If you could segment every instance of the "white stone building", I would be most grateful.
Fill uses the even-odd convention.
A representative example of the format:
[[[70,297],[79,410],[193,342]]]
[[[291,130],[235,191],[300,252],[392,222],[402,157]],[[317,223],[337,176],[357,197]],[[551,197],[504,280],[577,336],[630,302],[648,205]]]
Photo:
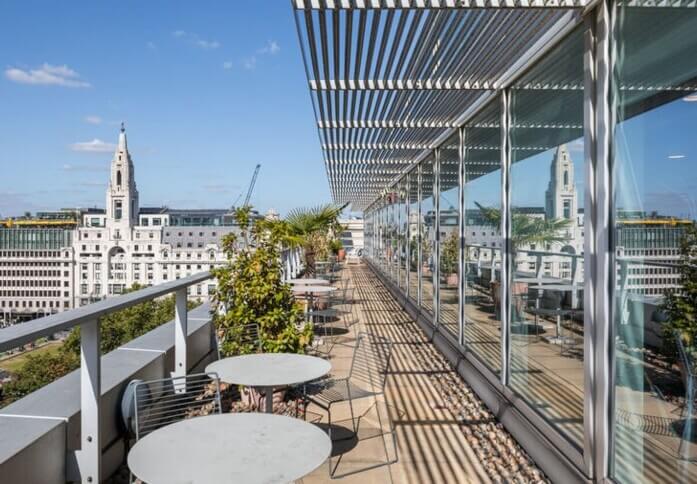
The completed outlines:
[[[140,207],[133,160],[128,150],[126,133],[122,125],[116,150],[110,163],[109,183],[106,193],[106,209],[63,210],[42,215],[34,219],[22,218],[0,224],[0,326],[31,319],[81,306],[122,292],[135,284],[146,286],[158,284],[204,271],[223,264],[226,260],[221,248],[221,237],[236,231],[231,209],[186,210],[163,207]],[[214,284],[212,280],[189,288],[189,297],[206,299]]]
[[[231,215],[223,210],[172,210],[165,208],[140,208],[134,166],[128,147],[125,130],[122,125],[116,150],[111,161],[110,178],[106,194],[106,210],[103,215],[85,214],[73,242],[76,266],[75,275],[75,307],[106,297],[121,293],[135,284],[146,286],[158,284],[213,268],[226,260],[221,250],[221,237],[236,230],[231,224]],[[212,281],[188,288],[190,296],[206,299],[213,285]]]

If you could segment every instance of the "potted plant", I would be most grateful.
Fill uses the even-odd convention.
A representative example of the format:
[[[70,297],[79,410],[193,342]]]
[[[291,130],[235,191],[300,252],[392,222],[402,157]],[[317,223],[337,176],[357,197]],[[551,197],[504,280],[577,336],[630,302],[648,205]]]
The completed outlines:
[[[332,254],[338,258],[336,259],[340,262],[345,259],[345,251],[341,240],[337,238],[334,238],[329,242],[328,247]]]
[[[327,260],[329,237],[331,233],[338,233],[341,227],[337,219],[347,204],[343,205],[328,204],[310,208],[301,208],[293,210],[289,213],[285,220],[290,235],[292,235],[304,249],[305,271],[312,276],[315,272],[315,260]]]
[[[511,223],[511,241],[513,257],[517,258],[519,248],[533,244],[545,245],[553,243],[564,243],[568,241],[567,230],[571,224],[571,220],[562,218],[545,218],[535,217],[519,212],[513,207]],[[511,293],[513,297],[515,306],[512,320],[520,322],[523,318],[523,300],[522,296],[528,293],[528,284],[523,282],[514,282]],[[475,202],[485,220],[496,230],[500,230],[501,224],[501,210],[493,207],[485,207]],[[499,308],[501,286],[498,281],[493,281],[490,285],[492,292],[492,300],[495,304],[495,310],[498,318],[500,317]],[[514,259],[513,267],[517,266]],[[492,272],[493,268],[493,254],[492,256]]]
[[[457,232],[452,232],[444,241],[441,247],[440,262],[440,267],[441,275],[445,280],[446,285],[451,286],[457,286],[458,282],[458,244],[459,240]]]
[[[213,297],[213,319],[219,340],[220,353],[223,357],[249,353],[257,349],[243,343],[241,328],[254,323],[259,326],[260,345],[264,352],[281,353],[302,353],[312,340],[312,325],[304,321],[302,310],[296,305],[290,286],[283,282],[280,252],[283,242],[289,239],[289,229],[285,222],[260,220],[250,227],[249,220],[245,220],[244,208],[235,213],[242,236],[247,243],[243,245],[238,244],[238,235],[233,233],[224,237],[222,242],[228,263],[211,271],[218,281]],[[252,405],[263,400],[257,392],[251,389],[243,389],[243,397]]]

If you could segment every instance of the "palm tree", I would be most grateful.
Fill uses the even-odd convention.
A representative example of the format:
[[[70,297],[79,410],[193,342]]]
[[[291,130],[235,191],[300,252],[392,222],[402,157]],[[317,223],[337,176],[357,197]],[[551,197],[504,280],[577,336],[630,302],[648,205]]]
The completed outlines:
[[[326,252],[328,247],[328,238],[330,234],[340,233],[342,228],[338,221],[338,217],[348,204],[340,205],[330,203],[307,208],[298,208],[290,211],[285,220],[291,236],[304,248],[306,271],[310,274],[314,274],[316,257]]]
[[[518,212],[513,207],[511,223],[511,241],[514,263],[517,256],[517,248],[532,244],[540,244],[544,246],[555,242],[566,243],[569,238],[567,231],[572,221],[568,219],[549,219],[531,216]],[[512,289],[515,303],[514,322],[523,320],[523,300],[519,295],[527,293],[527,284],[515,282]],[[502,218],[500,209],[491,207],[485,207],[475,201],[483,217],[494,227],[501,227]],[[498,312],[498,301],[500,297],[500,284],[492,281],[492,298]]]

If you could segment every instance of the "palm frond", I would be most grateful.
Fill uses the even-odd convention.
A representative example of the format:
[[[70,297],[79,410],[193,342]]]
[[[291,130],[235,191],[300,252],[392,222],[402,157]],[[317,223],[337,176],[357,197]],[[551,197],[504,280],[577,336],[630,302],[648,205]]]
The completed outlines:
[[[334,224],[337,218],[347,205],[339,205],[330,203],[313,207],[306,207],[293,209],[288,214],[285,220],[296,235],[307,235],[317,231],[326,231]]]

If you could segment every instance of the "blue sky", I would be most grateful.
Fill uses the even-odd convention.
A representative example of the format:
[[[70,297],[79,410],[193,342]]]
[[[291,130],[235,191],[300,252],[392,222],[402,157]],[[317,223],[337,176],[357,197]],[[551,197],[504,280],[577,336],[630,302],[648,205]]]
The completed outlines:
[[[0,216],[68,206],[103,206],[112,144],[116,142],[119,122],[125,121],[142,206],[165,205],[183,208],[228,208],[246,190],[256,163],[263,164],[251,202],[263,211],[272,207],[284,214],[291,208],[331,201],[289,1],[246,2],[230,1],[206,2],[140,1],[125,0],[117,2],[4,2],[0,10],[0,91],[2,146],[0,153]]]

